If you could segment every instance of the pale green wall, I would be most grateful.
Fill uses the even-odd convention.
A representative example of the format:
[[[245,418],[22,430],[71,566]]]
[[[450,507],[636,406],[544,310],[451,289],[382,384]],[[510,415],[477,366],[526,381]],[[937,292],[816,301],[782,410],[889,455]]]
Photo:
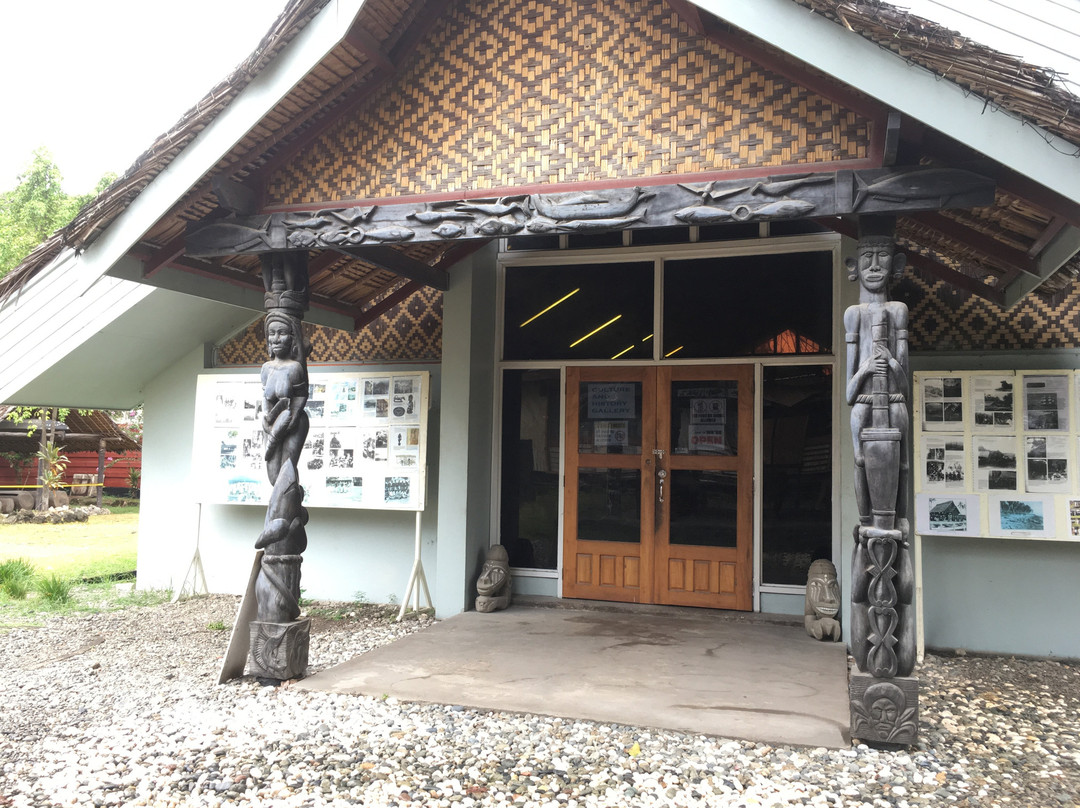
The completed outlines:
[[[437,500],[439,504],[438,575],[432,577],[437,616],[446,617],[471,608],[475,595],[474,583],[490,541],[491,483],[495,318],[495,244],[490,245],[454,266],[450,272],[450,288],[443,297],[443,385],[440,400],[440,467],[446,470],[440,477]]]

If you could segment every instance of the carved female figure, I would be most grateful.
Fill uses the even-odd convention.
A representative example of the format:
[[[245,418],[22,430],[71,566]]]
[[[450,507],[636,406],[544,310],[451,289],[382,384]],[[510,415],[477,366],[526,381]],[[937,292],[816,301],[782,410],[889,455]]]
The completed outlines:
[[[264,408],[263,427],[266,437],[265,455],[269,480],[273,486],[263,531],[256,541],[256,548],[265,550],[261,571],[256,583],[259,621],[284,622],[294,620],[299,614],[299,586],[301,555],[307,544],[305,526],[309,515],[302,504],[303,491],[298,478],[298,462],[309,428],[309,420],[305,410],[308,394],[308,379],[305,359],[307,351],[299,320],[279,309],[272,309],[266,316],[267,345],[270,358],[262,367],[261,378],[264,389]]]
[[[263,426],[266,437],[265,457],[271,484],[276,481],[283,462],[287,459],[296,467],[309,427],[308,417],[305,410],[308,394],[308,382],[303,337],[299,321],[281,312],[273,311],[266,316],[266,328],[269,359],[262,367],[261,376],[265,400]]]

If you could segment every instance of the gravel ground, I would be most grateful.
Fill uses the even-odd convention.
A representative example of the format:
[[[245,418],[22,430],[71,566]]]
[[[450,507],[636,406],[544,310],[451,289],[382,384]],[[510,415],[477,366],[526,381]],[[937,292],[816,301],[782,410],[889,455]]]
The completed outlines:
[[[51,619],[44,628],[11,630],[0,639],[0,781],[0,806],[218,806],[420,805],[681,806],[1011,806],[1049,808],[1080,805],[1080,668],[1049,661],[929,656],[917,672],[922,684],[920,747],[891,753],[860,747],[837,751],[777,746],[623,726],[350,696],[261,687],[246,678],[219,687],[215,681],[230,632],[209,628],[220,621],[232,626],[237,599],[217,596],[112,613]],[[313,628],[311,669],[323,669],[424,626],[416,620],[395,624],[384,609],[365,607],[340,620],[317,620]]]

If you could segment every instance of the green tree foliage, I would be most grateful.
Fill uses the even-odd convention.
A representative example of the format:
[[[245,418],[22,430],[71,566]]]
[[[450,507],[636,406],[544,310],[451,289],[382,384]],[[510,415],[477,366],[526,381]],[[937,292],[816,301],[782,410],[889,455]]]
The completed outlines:
[[[104,176],[94,191],[84,195],[68,195],[62,188],[62,175],[47,149],[39,148],[33,154],[32,160],[23,173],[18,176],[15,187],[0,194],[0,277],[19,264],[29,253],[58,229],[72,220],[80,208],[108,186],[115,178],[115,173]]]

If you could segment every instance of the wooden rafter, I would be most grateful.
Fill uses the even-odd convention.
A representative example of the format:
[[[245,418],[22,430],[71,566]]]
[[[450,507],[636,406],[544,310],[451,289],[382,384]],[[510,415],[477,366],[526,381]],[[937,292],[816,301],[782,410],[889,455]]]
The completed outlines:
[[[397,275],[443,291],[449,289],[449,279],[446,272],[414,259],[402,252],[388,246],[373,246],[341,249],[340,252],[360,259]]]
[[[1035,260],[1022,251],[1000,241],[984,233],[938,213],[926,213],[912,213],[905,217],[934,230],[969,247],[979,253],[982,262],[994,265],[1004,271],[1015,270],[1028,274],[1037,275],[1038,273]]]

